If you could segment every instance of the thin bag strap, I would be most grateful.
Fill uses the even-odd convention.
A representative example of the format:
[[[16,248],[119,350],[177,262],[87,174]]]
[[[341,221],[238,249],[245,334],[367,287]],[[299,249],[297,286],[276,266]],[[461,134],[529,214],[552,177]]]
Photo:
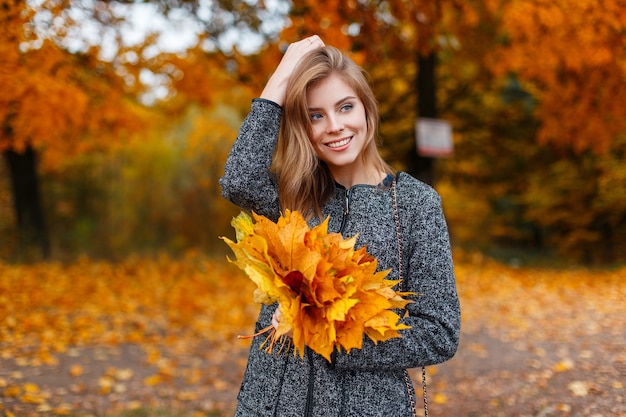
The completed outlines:
[[[403,261],[402,238],[396,192],[396,177],[392,182],[392,194],[394,214],[394,218],[396,229],[398,253],[398,278],[401,280],[400,285],[400,290],[405,290],[403,271]],[[428,407],[426,381],[426,370],[424,366],[422,366],[422,383],[424,407],[424,416],[428,417]],[[404,376],[407,389],[411,403],[412,412],[415,417],[417,414],[416,406],[413,395],[411,395],[411,387],[409,373],[404,369]]]

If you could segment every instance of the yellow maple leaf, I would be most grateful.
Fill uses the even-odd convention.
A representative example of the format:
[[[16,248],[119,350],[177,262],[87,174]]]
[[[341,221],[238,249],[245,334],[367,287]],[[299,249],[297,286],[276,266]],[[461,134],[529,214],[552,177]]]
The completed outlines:
[[[75,364],[70,367],[69,374],[73,377],[77,377],[83,374],[84,373],[84,369],[82,365],[78,364]]]
[[[23,385],[23,390],[28,393],[35,393],[39,392],[39,386],[33,383],[26,383],[24,384]]]
[[[252,235],[254,230],[254,226],[251,217],[242,212],[240,215],[232,219],[231,224],[236,232],[236,239],[238,242],[244,239],[247,235]]]
[[[19,386],[15,385],[11,385],[5,389],[3,393],[5,397],[18,397],[21,393],[22,392]]]
[[[436,393],[433,398],[434,403],[443,405],[447,403],[448,399],[446,395],[442,393]]]
[[[56,415],[64,416],[68,416],[72,414],[72,406],[67,403],[63,403],[52,409],[52,412]]]
[[[20,396],[19,399],[22,403],[29,404],[40,404],[44,403],[45,399],[44,398],[41,394],[33,392],[26,392]]]
[[[144,381],[144,385],[149,386],[154,386],[159,384],[163,381],[162,380],[161,376],[158,374],[154,374],[152,375],[144,378],[143,383]]]
[[[98,379],[98,384],[99,388],[98,393],[101,395],[105,395],[110,394],[114,386],[115,382],[111,377],[107,376],[103,376]]]
[[[559,372],[563,372],[568,371],[574,368],[575,364],[574,363],[571,359],[567,358],[560,361],[556,364],[553,366],[554,371]]]

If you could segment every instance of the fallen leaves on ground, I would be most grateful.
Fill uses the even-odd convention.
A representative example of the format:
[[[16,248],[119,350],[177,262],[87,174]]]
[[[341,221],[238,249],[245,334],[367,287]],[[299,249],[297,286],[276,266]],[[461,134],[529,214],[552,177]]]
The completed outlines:
[[[223,260],[217,261],[190,253],[186,258],[178,260],[163,257],[156,259],[132,258],[120,263],[97,262],[84,259],[72,264],[46,263],[31,265],[0,264],[0,414],[10,411],[18,415],[28,412],[58,414],[62,411],[88,410],[92,412],[102,407],[134,408],[138,397],[142,406],[162,406],[159,402],[142,401],[152,393],[172,399],[167,407],[197,399],[202,392],[193,392],[192,385],[225,389],[220,379],[238,379],[237,372],[227,377],[221,367],[233,347],[236,352],[229,359],[237,359],[237,353],[244,355],[248,343],[237,340],[237,335],[249,332],[259,308],[250,302],[253,289],[250,281]],[[206,400],[201,409],[223,408],[220,404]],[[46,380],[47,386],[40,387],[31,380]],[[67,397],[74,398],[68,408]],[[55,375],[61,384],[54,384]]]
[[[169,408],[181,416],[231,415],[250,344],[236,339],[238,334],[247,334],[254,327],[258,306],[251,301],[254,284],[228,262],[191,254],[184,258],[131,258],[119,263],[97,262],[84,259],[71,264],[0,265],[0,415],[31,416],[96,415],[143,408]],[[626,313],[626,268],[605,270],[514,268],[479,257],[457,256],[456,269],[463,319],[463,332],[458,355],[446,364],[428,368],[431,410],[435,415],[475,416],[626,416]]]
[[[569,268],[564,269],[511,267],[476,255],[464,255],[455,263],[462,308],[462,337],[458,353],[451,361],[428,369],[435,400],[445,394],[446,401],[436,405],[436,414],[460,416],[551,416],[622,417],[626,416],[626,307],[626,268],[601,269]],[[414,374],[416,382],[421,376]]]

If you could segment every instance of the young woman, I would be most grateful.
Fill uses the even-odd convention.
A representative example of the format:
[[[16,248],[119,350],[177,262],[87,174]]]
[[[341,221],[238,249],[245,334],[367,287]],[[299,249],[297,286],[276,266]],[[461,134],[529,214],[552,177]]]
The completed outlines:
[[[440,363],[451,358],[456,352],[460,330],[460,314],[448,234],[439,196],[433,189],[404,172],[396,173],[380,158],[377,147],[378,110],[376,101],[360,68],[337,49],[324,44],[317,35],[292,43],[243,123],[225,166],[225,173],[220,182],[224,196],[242,208],[261,214],[275,221],[285,209],[301,211],[313,227],[329,216],[328,232],[341,232],[345,238],[358,234],[356,247],[367,246],[367,252],[377,258],[381,270],[392,269],[387,279],[403,278],[403,290],[417,293],[402,320],[412,328],[401,331],[402,337],[375,344],[365,336],[362,349],[347,353],[335,351],[330,362],[307,348],[303,360],[299,355],[267,353],[259,347],[265,336],[254,339],[239,396],[236,416],[411,417],[416,402],[413,387],[405,376],[405,369]],[[262,305],[256,331],[280,320],[275,307]]]

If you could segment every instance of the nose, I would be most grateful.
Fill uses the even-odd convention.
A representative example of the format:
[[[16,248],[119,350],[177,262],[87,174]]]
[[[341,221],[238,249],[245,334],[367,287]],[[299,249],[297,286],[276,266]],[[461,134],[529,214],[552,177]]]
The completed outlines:
[[[340,132],[344,129],[343,123],[341,121],[337,116],[333,115],[329,115],[327,118],[327,124],[326,129],[327,133],[332,134]]]

